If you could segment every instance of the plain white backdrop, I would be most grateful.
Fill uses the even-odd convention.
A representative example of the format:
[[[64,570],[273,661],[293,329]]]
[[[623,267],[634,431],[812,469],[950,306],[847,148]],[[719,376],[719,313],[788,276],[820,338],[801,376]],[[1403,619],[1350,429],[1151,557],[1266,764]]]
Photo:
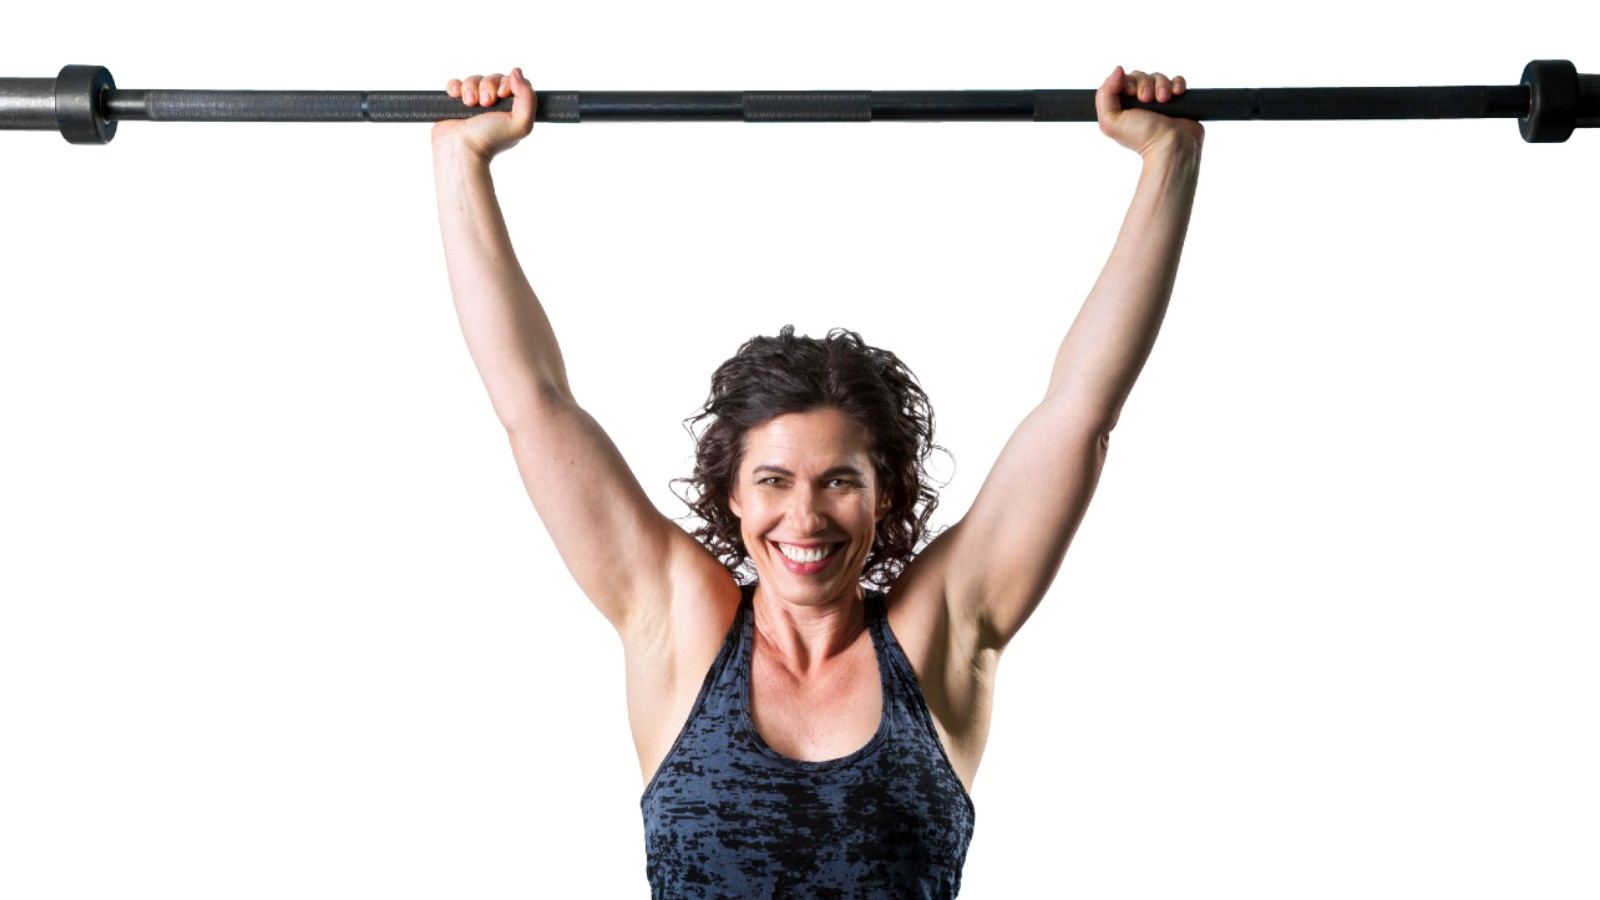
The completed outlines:
[[[0,895],[9,898],[646,897],[639,774],[626,726],[619,643],[569,580],[524,494],[453,317],[435,220],[427,126],[124,124],[110,147],[72,147],[51,133],[0,133]],[[1591,898],[1600,893],[1600,589],[1596,585],[1597,179],[1600,133],[1534,147],[1506,121],[1211,125],[1190,238],[1165,330],[1116,432],[1100,490],[1051,594],[1004,659],[963,897]],[[959,518],[1010,431],[1042,393],[1053,351],[1106,258],[1138,173],[1138,161],[1085,124],[545,125],[494,168],[519,253],[562,338],[574,385],[664,511],[682,514],[667,482],[687,472],[692,447],[680,424],[704,398],[709,372],[751,334],[847,326],[900,353],[924,380],[955,461],[938,522]],[[108,65],[122,87],[419,89],[520,63],[540,89],[917,89],[1094,87],[1115,64],[1186,74],[1194,87],[1515,83],[1530,58],[1567,58],[1600,72],[1599,12],[1574,0],[1518,17],[1441,17],[1392,3],[1175,5],[531,3],[434,8],[289,2],[252,8],[90,1],[65,12],[34,3],[7,13],[0,76],[49,77],[67,62]]]

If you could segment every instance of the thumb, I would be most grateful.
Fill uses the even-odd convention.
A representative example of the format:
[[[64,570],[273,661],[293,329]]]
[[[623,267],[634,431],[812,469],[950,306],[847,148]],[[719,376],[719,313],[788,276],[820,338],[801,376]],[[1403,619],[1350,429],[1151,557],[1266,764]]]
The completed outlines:
[[[537,104],[537,97],[529,82],[524,77],[520,67],[513,69],[511,76],[513,99],[512,117],[521,127],[524,133],[531,130]]]
[[[1108,133],[1107,129],[1110,121],[1122,112],[1120,97],[1125,84],[1125,71],[1119,64],[1096,92],[1095,103],[1101,131]]]

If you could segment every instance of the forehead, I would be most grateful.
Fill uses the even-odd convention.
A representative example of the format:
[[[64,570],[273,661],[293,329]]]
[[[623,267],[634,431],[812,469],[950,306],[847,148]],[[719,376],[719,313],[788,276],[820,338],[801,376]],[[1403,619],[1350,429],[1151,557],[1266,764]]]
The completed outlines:
[[[805,412],[780,415],[746,432],[741,468],[747,471],[757,466],[767,464],[785,464],[786,469],[810,464],[828,467],[843,463],[853,463],[866,469],[870,448],[870,436],[866,429],[855,423],[837,409],[826,408]]]

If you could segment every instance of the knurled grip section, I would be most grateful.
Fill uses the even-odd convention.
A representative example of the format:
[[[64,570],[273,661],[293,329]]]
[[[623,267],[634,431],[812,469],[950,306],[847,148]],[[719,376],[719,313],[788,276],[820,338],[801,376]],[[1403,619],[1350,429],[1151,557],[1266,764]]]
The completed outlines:
[[[744,117],[745,122],[805,122],[872,121],[871,92],[842,92],[747,92],[743,93]]]
[[[566,92],[551,91],[537,93],[536,120],[570,123],[580,122],[580,98],[578,92],[564,91]]]
[[[362,121],[363,96],[361,92],[191,91],[150,90],[146,95],[146,110],[150,121],[223,122],[266,121]]]
[[[1073,90],[1039,90],[1034,93],[1034,120],[1042,122],[1080,122],[1097,120],[1097,113],[1095,105],[1095,92],[1091,90],[1077,89]]]
[[[509,111],[513,102],[507,97],[492,107],[466,107],[461,100],[437,91],[402,92],[320,91],[219,91],[153,90],[142,92],[142,117],[152,121],[208,122],[332,122],[355,121],[390,122],[429,122],[453,118],[467,118],[489,110]]]
[[[510,111],[514,101],[510,98],[501,98],[491,107],[466,107],[460,99],[439,91],[384,91],[365,93],[364,119],[373,122],[431,122],[447,119],[469,118],[486,111]]]

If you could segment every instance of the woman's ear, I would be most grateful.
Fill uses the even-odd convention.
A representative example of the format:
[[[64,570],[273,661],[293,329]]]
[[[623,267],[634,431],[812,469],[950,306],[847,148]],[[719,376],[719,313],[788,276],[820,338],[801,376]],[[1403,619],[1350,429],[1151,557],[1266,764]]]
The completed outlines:
[[[875,522],[880,522],[886,515],[892,506],[892,497],[886,492],[880,492],[878,497],[877,508],[875,514]]]
[[[738,489],[736,484],[728,493],[728,504],[730,511],[735,518],[742,519],[742,515],[740,503],[738,499]]]

